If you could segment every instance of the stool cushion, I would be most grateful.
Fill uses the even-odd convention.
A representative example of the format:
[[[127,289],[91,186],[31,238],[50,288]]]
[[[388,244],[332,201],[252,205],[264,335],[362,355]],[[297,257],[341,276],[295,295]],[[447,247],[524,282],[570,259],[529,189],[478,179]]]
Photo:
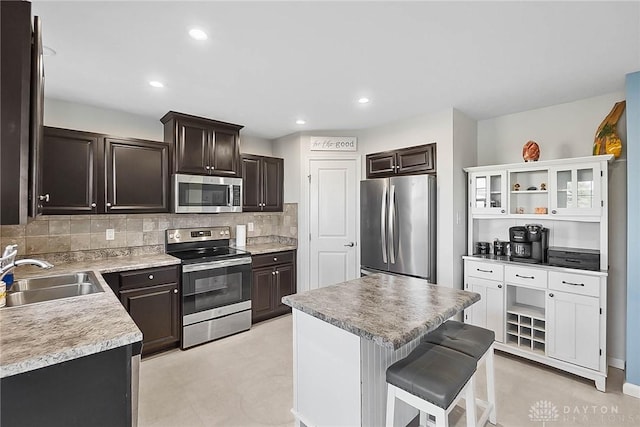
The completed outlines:
[[[422,338],[422,342],[428,342],[446,347],[461,352],[478,360],[484,355],[496,338],[494,331],[468,324],[462,323],[457,321],[449,320],[441,325],[435,330],[427,334]]]
[[[437,406],[446,410],[454,399],[475,372],[476,368],[476,363],[475,359],[457,351],[430,343],[421,343],[405,358],[391,365],[386,372],[387,382]]]

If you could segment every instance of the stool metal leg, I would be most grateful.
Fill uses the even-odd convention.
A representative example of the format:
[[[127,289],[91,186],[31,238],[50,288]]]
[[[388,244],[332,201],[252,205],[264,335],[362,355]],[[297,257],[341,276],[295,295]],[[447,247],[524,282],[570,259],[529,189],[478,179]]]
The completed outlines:
[[[395,397],[396,399],[395,392],[396,387],[390,384],[387,384],[387,399],[386,422],[386,427],[393,427],[394,423]]]
[[[491,407],[489,415],[489,419],[490,423],[496,425],[497,421],[496,407],[495,386],[494,356],[494,345],[492,344],[488,351],[485,369],[486,369],[487,391],[487,399],[490,406]]]

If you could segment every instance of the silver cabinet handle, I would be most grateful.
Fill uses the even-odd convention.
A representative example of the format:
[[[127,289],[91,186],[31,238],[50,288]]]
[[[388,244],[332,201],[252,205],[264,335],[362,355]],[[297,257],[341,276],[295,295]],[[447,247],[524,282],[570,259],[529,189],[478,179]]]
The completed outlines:
[[[557,210],[553,209],[555,210],[551,210],[552,215],[553,214],[556,214],[557,212]]]
[[[173,292],[175,294],[179,293],[178,292],[178,289],[174,289]]]
[[[551,293],[550,292],[549,297],[554,297],[554,295],[555,294]]]
[[[113,205],[111,203],[107,202],[106,205],[107,208],[109,208]]]
[[[498,287],[499,288],[501,289],[503,287],[502,284],[499,284]]]
[[[273,274],[275,276],[276,273],[274,272],[276,271],[272,272],[272,276]]]
[[[94,202],[95,203],[91,203],[91,207],[94,208],[98,205]]]
[[[346,247],[354,247],[355,245],[355,243],[354,242],[350,242],[350,243],[343,245]]]
[[[562,283],[565,284],[575,286],[583,286],[584,288],[585,284],[583,283],[576,283],[568,282],[563,280]]]
[[[41,195],[40,194],[39,199],[40,201],[49,202],[50,200],[50,196],[47,192],[47,194]]]
[[[276,275],[279,275],[279,271],[276,270],[275,274],[276,272]]]
[[[151,274],[147,277],[151,280],[153,280],[154,277],[153,274]]]
[[[532,279],[536,278],[533,276],[525,276],[517,274],[514,276],[521,278]]]
[[[206,171],[207,170],[210,170],[210,167],[209,166],[205,166]]]
[[[505,213],[505,210],[503,209],[499,212],[504,213]]]
[[[277,261],[277,257],[274,257],[273,260],[276,261]]]
[[[478,268],[476,268],[477,271],[482,272],[489,273],[493,273],[493,270],[486,270]]]

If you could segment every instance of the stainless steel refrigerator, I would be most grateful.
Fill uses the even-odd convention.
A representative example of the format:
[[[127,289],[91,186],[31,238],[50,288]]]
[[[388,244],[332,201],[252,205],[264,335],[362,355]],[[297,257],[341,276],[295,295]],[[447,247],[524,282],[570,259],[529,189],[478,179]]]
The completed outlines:
[[[412,176],[365,180],[360,182],[361,242],[361,266],[362,274],[386,272],[423,278],[432,283],[436,282],[436,177],[429,175]]]

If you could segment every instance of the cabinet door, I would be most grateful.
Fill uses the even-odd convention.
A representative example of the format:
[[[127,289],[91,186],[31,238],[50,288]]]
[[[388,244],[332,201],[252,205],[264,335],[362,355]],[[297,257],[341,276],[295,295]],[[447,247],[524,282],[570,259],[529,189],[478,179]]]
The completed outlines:
[[[169,180],[168,163],[169,143],[108,138],[105,139],[107,190],[107,213],[164,213],[169,212]]]
[[[177,123],[177,130],[175,156],[176,173],[208,174],[210,168],[210,155],[209,148],[212,136],[212,129],[197,122],[193,122],[186,120],[179,120]]]
[[[504,342],[505,316],[504,285],[500,282],[492,281],[470,277],[467,277],[464,289],[481,294],[481,300],[472,305],[469,310],[465,310],[465,322],[495,331],[495,339],[499,342]]]
[[[595,370],[599,369],[600,351],[600,318],[599,299],[597,298],[555,291],[547,291],[546,306],[548,349],[548,356]]]
[[[291,309],[286,305],[282,303],[282,297],[293,294],[296,291],[295,286],[296,281],[295,274],[295,269],[293,264],[288,264],[284,265],[280,265],[276,267],[276,276],[277,282],[274,305],[279,312],[287,312]]]
[[[385,152],[383,153],[379,153],[368,155],[366,156],[367,170],[367,178],[373,178],[393,176],[396,171],[396,154],[393,152]]]
[[[120,298],[121,302],[143,334],[143,345],[142,354],[145,355],[179,342],[180,336],[179,302],[178,287],[177,283],[171,283],[143,288],[120,291]]]
[[[507,213],[506,200],[506,174],[503,170],[502,172],[482,173],[472,173],[470,177],[470,189],[471,187],[470,202],[471,212],[477,214],[495,214],[502,215]]]
[[[396,155],[396,174],[406,174],[427,173],[436,171],[435,158],[435,143],[423,146],[415,147],[399,150]]]
[[[278,158],[264,157],[262,160],[262,172],[263,192],[262,205],[263,211],[278,212],[282,212],[283,208],[283,159]]]
[[[40,193],[43,197],[40,202],[42,214],[86,214],[98,212],[97,207],[100,198],[98,180],[99,173],[97,166],[100,162],[102,143],[97,135],[84,132],[53,128],[45,128],[42,149],[42,187]]]
[[[594,163],[581,166],[569,168],[556,167],[551,169],[551,214],[554,215],[601,216],[602,212],[601,187],[601,171],[599,163]]]
[[[271,267],[254,269],[252,273],[252,292],[251,296],[252,314],[252,321],[253,323],[269,318],[273,310],[273,297],[275,278],[275,269]]]
[[[211,160],[210,164],[211,168],[211,174],[215,175],[230,176],[238,176],[239,160],[238,132],[230,130],[220,129],[215,129],[213,134],[212,145]]]
[[[262,190],[261,157],[252,155],[243,155],[242,158],[243,200],[243,204],[242,208],[244,212],[251,212],[260,211],[262,207]]]

